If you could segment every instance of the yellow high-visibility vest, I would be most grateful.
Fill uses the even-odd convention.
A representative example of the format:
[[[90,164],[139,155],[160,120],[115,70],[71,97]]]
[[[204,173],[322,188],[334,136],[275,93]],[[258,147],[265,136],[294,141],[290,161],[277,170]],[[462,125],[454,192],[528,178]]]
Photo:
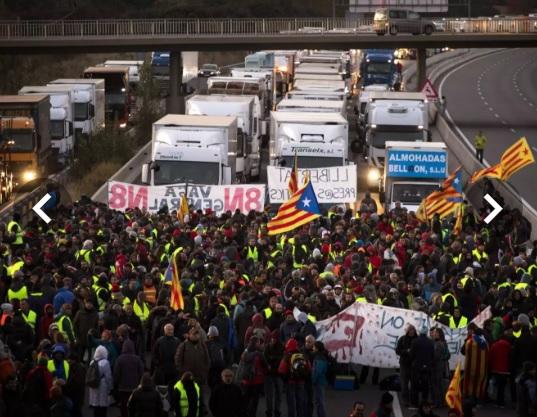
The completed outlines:
[[[250,247],[247,248],[247,255],[246,259],[251,259],[255,262],[257,262],[259,259],[259,255],[257,247],[254,246],[253,249]]]
[[[186,391],[184,387],[183,383],[180,379],[174,386],[174,390],[177,390],[179,394],[179,402],[180,400],[179,406],[181,414],[181,417],[185,417],[188,415],[189,407],[189,403]],[[194,381],[194,385],[197,397],[197,404],[195,417],[200,417],[199,411],[201,407],[201,403],[200,388],[198,384]]]
[[[12,245],[21,245],[24,243],[23,240],[22,228],[21,227],[18,223],[12,220],[8,223],[7,228],[8,233],[15,233],[15,239]],[[18,231],[14,232],[13,230],[16,225]]]
[[[148,319],[150,311],[146,303],[144,301],[141,307],[138,302],[139,301],[137,301],[132,304],[134,313],[139,317],[142,322],[142,323],[146,321]]]
[[[20,270],[21,270],[24,265],[24,262],[22,261],[18,261],[14,263],[6,268],[7,274],[9,276],[13,278],[15,273],[16,272]]]
[[[35,330],[35,328],[37,320],[37,315],[33,310],[29,310],[28,315],[24,314],[24,312],[22,312],[22,315],[27,324],[28,324],[33,328],[31,329]]]
[[[272,311],[270,307],[268,307],[263,310],[265,317],[265,319],[269,319],[272,315],[273,314]]]
[[[71,318],[65,315],[64,315],[62,316],[61,316],[57,323],[58,323],[58,326],[59,330],[64,336],[67,341],[71,341],[67,332],[65,328],[64,322],[67,320],[70,323],[71,331],[74,332],[74,330]]]
[[[521,335],[522,331],[520,330],[516,331],[513,331],[513,335],[515,338],[519,338]]]
[[[77,261],[82,257],[86,263],[91,263],[91,258],[92,250],[88,249],[81,249],[76,253],[75,257]]]
[[[453,329],[458,328],[463,328],[467,326],[468,325],[468,321],[467,317],[463,316],[461,316],[458,325],[456,325],[453,316],[450,316],[449,323],[449,327]]]
[[[18,299],[19,301],[24,299],[28,299],[28,293],[27,288],[26,286],[22,286],[19,290],[15,291],[10,288],[8,291],[8,301],[11,303],[14,299]]]
[[[55,370],[56,372],[56,367],[54,361],[55,360],[49,359],[47,363],[47,368],[51,374],[54,374]],[[68,379],[69,375],[70,366],[67,360],[63,360],[64,369],[65,373],[66,379]]]

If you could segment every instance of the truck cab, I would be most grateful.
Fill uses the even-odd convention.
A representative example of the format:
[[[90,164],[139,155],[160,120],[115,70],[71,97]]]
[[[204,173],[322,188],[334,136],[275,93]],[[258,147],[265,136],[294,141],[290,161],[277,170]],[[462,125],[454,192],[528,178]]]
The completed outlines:
[[[448,171],[448,159],[447,146],[442,142],[420,143],[412,143],[396,141],[387,141],[385,149],[385,155],[386,163],[384,168],[383,185],[379,200],[384,203],[386,212],[393,209],[398,202],[409,211],[416,211],[424,198],[433,192],[437,191],[447,177]]]
[[[367,178],[369,187],[373,189],[380,188],[384,166],[385,150],[386,141],[425,142],[430,141],[430,133],[428,129],[428,103],[424,93],[392,92],[371,92],[365,115],[366,122],[365,141],[367,149],[367,158],[369,166]]]
[[[401,74],[398,73],[394,55],[394,50],[372,49],[365,51],[360,66],[360,70],[361,84],[362,88],[374,84],[384,84],[388,85],[390,89],[395,89],[397,90],[401,83]]]
[[[153,124],[152,133],[152,158],[150,163],[142,165],[142,182],[151,185],[164,185],[182,183],[214,185],[231,184],[235,174],[235,160],[237,140],[237,117],[218,117],[168,114]]]

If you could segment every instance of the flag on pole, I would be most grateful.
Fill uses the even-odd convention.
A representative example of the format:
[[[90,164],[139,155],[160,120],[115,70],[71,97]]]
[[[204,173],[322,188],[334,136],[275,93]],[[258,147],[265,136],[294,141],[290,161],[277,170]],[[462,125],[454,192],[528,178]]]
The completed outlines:
[[[297,154],[295,153],[293,166],[291,172],[291,173],[288,184],[289,195],[292,196],[298,191],[298,163]]]
[[[189,213],[188,201],[186,196],[186,192],[182,195],[179,207],[177,211],[177,218],[181,224],[184,224],[185,220],[185,218]]]
[[[458,205],[457,203],[456,216],[456,221],[454,227],[454,233],[459,236],[462,231],[463,225],[463,214],[464,210],[463,203],[459,203]]]
[[[177,258],[181,251],[176,249],[172,254],[169,260],[169,264],[165,276],[165,282],[171,282],[170,307],[175,311],[184,309],[184,303],[180,281],[180,274],[177,262]]]
[[[449,385],[448,390],[445,397],[446,402],[449,408],[457,410],[462,417],[462,402],[461,381],[461,377],[460,362],[458,362],[452,379]]]
[[[274,235],[279,234],[293,230],[318,218],[321,214],[312,183],[308,180],[305,186],[292,195],[290,199],[281,205],[276,216],[270,220],[267,226],[269,235]]]
[[[526,166],[535,162],[534,156],[529,146],[525,137],[523,137],[507,149],[502,155],[499,164],[477,171],[473,174],[470,181],[474,183],[481,179],[486,177],[503,181],[507,180],[515,173]]]
[[[433,192],[422,201],[416,212],[416,216],[420,221],[425,222],[432,218],[436,214],[443,218],[453,213],[457,207],[457,204],[462,203],[462,173],[459,166],[444,182],[441,190]]]

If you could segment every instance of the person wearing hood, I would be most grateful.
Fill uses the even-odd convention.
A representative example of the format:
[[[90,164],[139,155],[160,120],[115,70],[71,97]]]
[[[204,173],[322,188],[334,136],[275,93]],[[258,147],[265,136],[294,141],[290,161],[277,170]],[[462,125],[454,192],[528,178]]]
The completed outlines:
[[[218,340],[223,347],[224,345],[229,352],[233,348],[230,344],[230,330],[232,326],[231,320],[226,313],[226,310],[223,305],[219,305],[216,309],[216,316],[211,320],[210,325],[216,327],[218,331]]]
[[[251,337],[255,336],[259,339],[262,339],[264,342],[268,340],[270,334],[270,330],[264,323],[264,317],[262,313],[257,313],[251,318],[252,325],[247,328],[245,336],[245,345],[248,345]]]
[[[115,363],[113,373],[114,386],[118,393],[121,413],[121,417],[128,417],[128,410],[127,403],[130,396],[136,387],[137,385],[137,381],[141,380],[144,370],[144,366],[140,357],[135,354],[135,347],[133,342],[129,338],[123,342],[122,351]]]
[[[150,374],[146,372],[142,376],[139,384],[128,400],[128,413],[129,417],[163,417],[167,414],[164,413],[162,400],[161,396],[155,387]]]
[[[91,358],[91,349],[89,349],[88,337],[87,336],[90,330],[98,330],[98,313],[90,299],[86,299],[83,304],[83,308],[80,308],[75,315],[73,322],[74,329],[77,340],[79,341],[78,346],[78,352],[79,356],[83,361],[87,350],[88,352],[88,362]]]
[[[113,382],[110,364],[108,360],[108,350],[103,346],[98,346],[95,351],[93,360],[97,362],[100,376],[101,376],[99,386],[95,388],[89,387],[89,404],[92,409],[93,407],[94,417],[106,417],[109,404],[109,396],[113,387]]]
[[[244,397],[240,388],[240,387],[233,382],[234,375],[232,369],[224,369],[221,374],[221,383],[215,386],[211,393],[209,404],[210,410],[214,417],[245,417],[244,402]],[[267,417],[271,417],[272,415],[267,412]]]
[[[61,346],[54,346],[52,353],[52,359],[49,359],[47,363],[47,368],[50,373],[54,379],[60,379],[64,381],[68,381],[69,375],[70,366],[66,359],[66,353],[65,349]]]
[[[298,351],[298,343],[296,339],[290,337],[285,346],[284,355],[279,365],[278,371],[285,381],[287,398],[287,408],[289,417],[304,417],[306,413],[306,398],[305,383],[308,376],[311,372],[311,365],[303,354]]]

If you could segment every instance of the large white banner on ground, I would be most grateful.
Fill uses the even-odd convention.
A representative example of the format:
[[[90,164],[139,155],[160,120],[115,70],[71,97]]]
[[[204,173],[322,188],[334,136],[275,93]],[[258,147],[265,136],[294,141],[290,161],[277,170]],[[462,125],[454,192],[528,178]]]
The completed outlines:
[[[467,328],[457,329],[452,329],[433,320],[425,313],[373,304],[356,302],[335,316],[317,323],[318,339],[323,342],[326,348],[339,363],[354,363],[383,368],[399,368],[399,359],[395,352],[398,339],[405,334],[408,324],[414,325],[418,332],[423,328],[441,327],[445,334],[447,343],[451,354],[450,363],[450,368],[454,369],[459,359],[463,367],[464,361],[460,351],[467,337]],[[481,327],[486,319],[491,318],[490,306],[477,316],[472,322]]]
[[[303,183],[306,173],[310,177],[319,203],[354,203],[357,198],[357,174],[355,165],[347,166],[300,169],[298,181],[299,186]],[[269,203],[281,203],[287,201],[289,197],[288,184],[292,168],[272,166],[267,166]]]
[[[195,211],[199,209],[203,210],[210,209],[217,214],[238,209],[243,213],[247,213],[252,210],[263,211],[265,204],[265,185],[253,184],[227,185],[217,186],[213,185],[181,184],[176,184],[161,186],[150,186],[111,181],[108,184],[108,205],[111,209],[123,211],[129,208],[137,208],[151,212],[156,212],[166,205],[170,211],[175,210],[179,207],[181,198],[186,189],[190,209]]]

